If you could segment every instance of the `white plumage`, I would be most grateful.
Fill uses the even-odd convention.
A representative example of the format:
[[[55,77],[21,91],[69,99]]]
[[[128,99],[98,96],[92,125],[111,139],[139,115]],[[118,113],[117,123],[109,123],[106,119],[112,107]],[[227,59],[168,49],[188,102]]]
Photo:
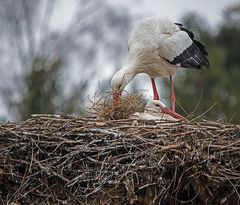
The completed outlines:
[[[155,100],[149,100],[145,107],[145,109],[143,113],[139,112],[134,113],[131,117],[130,115],[130,119],[134,119],[149,120],[165,120],[176,121],[179,119],[176,115],[175,117],[166,112],[170,111],[166,108],[166,107],[161,101]]]
[[[155,84],[154,78],[162,76],[170,76],[171,90],[172,109],[174,112],[175,106],[175,96],[172,81],[172,77],[174,74],[176,69],[180,67],[201,69],[203,65],[209,67],[209,63],[206,57],[207,53],[203,44],[195,40],[192,32],[184,28],[182,24],[176,24],[166,18],[152,17],[140,21],[133,30],[128,42],[129,56],[127,64],[123,66],[123,68],[116,72],[112,79],[111,83],[113,91],[114,91],[115,99],[117,99],[126,86],[134,77],[137,73],[145,73],[149,75],[152,81],[153,91],[155,100],[159,100],[159,96]]]
[[[142,73],[140,72],[147,73],[150,77],[167,76],[174,74],[175,66],[169,64],[165,59],[168,59],[169,61],[173,61],[175,57],[179,55],[193,43],[191,39],[186,32],[180,30],[180,28],[168,19],[162,18],[153,17],[143,20],[137,24],[132,33],[128,42],[129,54],[129,60],[128,64],[133,64],[137,72]]]

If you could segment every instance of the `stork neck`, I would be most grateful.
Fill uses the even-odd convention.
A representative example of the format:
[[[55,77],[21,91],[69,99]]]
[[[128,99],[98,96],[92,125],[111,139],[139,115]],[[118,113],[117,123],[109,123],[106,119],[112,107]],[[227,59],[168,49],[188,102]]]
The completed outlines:
[[[124,87],[128,85],[131,80],[133,79],[136,74],[136,72],[132,66],[130,65],[125,65],[125,67],[124,65],[120,71],[122,76]]]
[[[135,75],[136,72],[134,68],[135,67],[131,65],[133,64],[127,64],[123,66],[121,70],[125,73],[134,73]]]

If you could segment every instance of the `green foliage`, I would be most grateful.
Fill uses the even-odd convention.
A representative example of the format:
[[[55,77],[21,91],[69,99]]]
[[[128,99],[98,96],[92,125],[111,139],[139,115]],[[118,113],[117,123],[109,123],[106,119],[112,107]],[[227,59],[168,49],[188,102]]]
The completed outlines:
[[[239,24],[234,24],[229,17],[228,19],[221,24],[217,35],[213,35],[208,28],[206,21],[201,17],[192,13],[187,15],[183,19],[183,23],[189,28],[193,30],[197,33],[196,38],[200,40],[205,44],[209,54],[210,68],[208,69],[204,69],[202,74],[196,70],[187,69],[185,79],[179,79],[176,88],[176,92],[178,97],[178,101],[188,113],[194,112],[195,117],[210,109],[205,116],[211,119],[219,119],[224,118],[229,121],[236,122],[240,122],[240,103],[239,105],[240,97],[240,85],[239,81],[240,75],[240,29]],[[231,8],[226,11],[227,16],[231,15]],[[179,107],[179,112],[183,112]],[[238,14],[240,18],[240,12],[238,11]],[[216,104],[212,109],[211,107],[216,103]],[[235,14],[236,16],[236,11],[234,9]]]
[[[60,94],[61,96],[61,89],[59,84],[58,73],[61,63],[60,59],[56,59],[55,61],[51,61],[39,58],[34,58],[31,71],[27,75],[25,80],[26,84],[25,91],[22,101],[20,105],[20,114],[23,119],[27,118],[33,113],[54,113],[58,105],[55,101]]]
[[[82,113],[81,103],[82,97],[82,93],[81,91],[86,89],[87,84],[81,84],[77,89],[73,89],[70,97],[66,99],[63,92],[63,86],[61,83],[61,74],[60,74],[62,62],[60,58],[51,59],[35,58],[34,63],[33,61],[31,70],[28,74],[25,79],[25,93],[19,106],[19,111],[21,119],[25,119],[30,118],[31,114],[40,113],[47,113],[45,114],[54,113],[59,113],[64,112],[71,113],[73,112],[78,113]]]

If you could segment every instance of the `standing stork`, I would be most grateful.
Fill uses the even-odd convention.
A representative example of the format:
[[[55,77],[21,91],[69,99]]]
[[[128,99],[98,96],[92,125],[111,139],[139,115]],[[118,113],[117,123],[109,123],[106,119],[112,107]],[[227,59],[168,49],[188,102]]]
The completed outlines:
[[[122,67],[119,71],[115,73],[112,79],[111,84],[113,91],[114,101],[118,101],[124,89],[133,78],[136,75],[140,73],[144,73],[148,74],[151,80],[154,97],[154,100],[160,100],[160,99],[155,82],[155,78],[160,76],[169,77],[171,89],[171,107],[173,114],[175,111],[175,96],[172,76],[175,74],[175,70],[180,67],[187,68],[195,68],[200,69],[204,66],[209,68],[209,63],[206,57],[208,54],[203,44],[194,39],[194,34],[185,28],[182,24],[174,23],[166,18],[150,17],[139,22],[134,29],[128,42],[129,56],[127,64]]]

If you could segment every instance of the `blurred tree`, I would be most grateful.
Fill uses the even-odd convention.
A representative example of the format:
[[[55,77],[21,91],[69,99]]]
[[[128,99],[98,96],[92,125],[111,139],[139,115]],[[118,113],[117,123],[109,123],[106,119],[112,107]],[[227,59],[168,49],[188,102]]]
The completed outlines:
[[[14,0],[0,1],[0,23],[2,30],[0,39],[3,44],[0,50],[1,55],[0,60],[1,79],[0,90],[1,100],[5,103],[5,107],[8,109],[9,115],[16,118],[25,119],[32,113],[78,112],[80,111],[89,86],[97,76],[103,76],[106,74],[96,69],[106,62],[109,64],[120,64],[126,48],[122,42],[127,41],[128,33],[131,23],[131,19],[126,10],[122,8],[114,8],[102,0],[95,0],[89,1],[83,0],[68,1],[74,6],[72,17],[67,26],[59,26],[57,20],[53,21],[54,16],[58,11],[59,7],[66,2],[53,0],[22,0],[16,1]]]
[[[202,76],[200,71],[187,69],[184,75],[178,78],[178,83],[176,87],[176,91],[180,105],[189,113],[193,112],[194,115],[197,116],[211,108],[210,111],[204,116],[214,119],[219,119],[224,118],[233,122],[240,122],[240,105],[236,102],[239,102],[240,98],[238,78],[240,75],[240,56],[239,52],[240,48],[240,29],[239,24],[233,22],[240,17],[239,6],[237,6],[228,8],[225,12],[225,21],[220,25],[218,34],[213,35],[211,32],[206,20],[202,17],[194,13],[190,13],[183,17],[183,23],[195,32],[197,37],[203,41],[206,46],[209,53],[210,69],[204,70]],[[179,107],[179,112],[182,112]],[[212,107],[216,103],[216,106]]]
[[[33,113],[54,113],[58,109],[59,111],[59,104],[54,100],[61,94],[61,90],[60,83],[58,76],[58,71],[61,64],[60,59],[56,58],[55,61],[49,62],[45,59],[37,59],[35,58],[33,63],[31,72],[26,76],[25,83],[26,87],[26,91],[25,96],[23,93],[22,103],[21,101],[19,112],[22,118],[27,118]]]

